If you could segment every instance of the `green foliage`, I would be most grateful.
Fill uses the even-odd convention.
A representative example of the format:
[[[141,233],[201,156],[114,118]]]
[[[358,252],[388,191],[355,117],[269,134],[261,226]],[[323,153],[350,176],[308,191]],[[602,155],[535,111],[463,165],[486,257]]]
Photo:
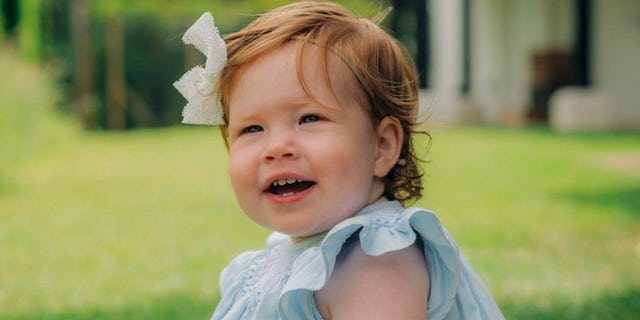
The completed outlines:
[[[221,18],[219,22],[223,26],[229,26],[234,24],[224,20],[233,21],[237,19],[241,19],[240,15],[254,15],[285,4],[295,2],[294,0],[219,0],[215,1],[205,0],[186,0],[182,1],[160,0],[144,0],[140,1],[122,0],[99,0],[94,2],[96,10],[100,15],[107,15],[119,12],[125,13],[142,14],[147,14],[169,18],[173,18],[177,15],[192,15],[196,17],[204,11],[210,11]],[[372,1],[360,0],[334,0],[334,2],[339,3],[358,14],[368,17],[373,15],[382,8],[389,5],[389,1],[381,0]]]
[[[90,122],[100,129],[106,127],[108,110],[106,92],[106,70],[112,68],[124,69],[126,92],[120,94],[126,99],[126,123],[128,128],[163,126],[172,125],[179,122],[181,108],[186,101],[170,85],[197,62],[191,56],[201,57],[199,53],[186,57],[194,49],[184,45],[180,39],[185,30],[205,11],[213,12],[220,31],[224,34],[236,31],[264,11],[292,1],[274,0],[211,1],[205,0],[172,1],[166,0],[156,1],[104,0],[88,1],[90,12],[89,27],[91,35],[90,40],[81,42],[90,46],[90,65],[78,65],[81,60],[73,56],[72,19],[72,0],[61,0],[53,2],[46,2],[36,8],[44,11],[42,23],[46,28],[41,40],[45,45],[45,57],[59,65],[63,71],[60,81],[65,87],[67,101],[74,101],[74,70],[91,70],[86,77],[93,79],[93,95],[95,103],[90,113],[94,115]],[[124,65],[107,65],[105,42],[116,37],[124,37]],[[339,2],[363,16],[374,16],[384,5],[384,1],[344,0]],[[124,32],[110,30],[106,21],[117,16],[124,20]],[[35,8],[29,10],[31,19],[20,23],[39,22]],[[23,40],[37,39],[36,33]],[[24,0],[30,3],[37,0]]]
[[[34,61],[39,61],[41,56],[42,28],[41,13],[42,15],[42,5],[41,0],[20,0],[21,7],[20,10],[20,38],[20,49],[23,56],[29,60]]]

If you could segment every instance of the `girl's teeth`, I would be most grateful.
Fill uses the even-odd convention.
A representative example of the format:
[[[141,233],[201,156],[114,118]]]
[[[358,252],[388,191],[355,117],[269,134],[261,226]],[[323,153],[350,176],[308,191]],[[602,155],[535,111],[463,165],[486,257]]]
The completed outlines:
[[[277,186],[283,186],[287,184],[292,184],[297,182],[301,182],[301,180],[293,178],[288,178],[286,179],[279,179],[273,182],[272,184],[274,187]]]

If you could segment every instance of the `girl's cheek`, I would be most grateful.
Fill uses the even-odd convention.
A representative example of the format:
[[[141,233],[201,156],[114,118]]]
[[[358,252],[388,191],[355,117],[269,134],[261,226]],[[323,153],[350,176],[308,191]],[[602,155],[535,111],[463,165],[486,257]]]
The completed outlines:
[[[246,139],[241,138],[238,139],[230,145],[229,154],[229,169],[235,171],[240,172],[244,171],[249,170],[257,163],[257,157],[258,155],[256,147]]]

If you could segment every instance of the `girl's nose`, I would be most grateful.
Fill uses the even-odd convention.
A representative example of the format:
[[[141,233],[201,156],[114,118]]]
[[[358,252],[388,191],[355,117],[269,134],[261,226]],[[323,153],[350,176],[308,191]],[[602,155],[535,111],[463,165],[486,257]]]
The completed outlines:
[[[299,151],[294,140],[293,133],[282,132],[278,133],[272,133],[267,137],[267,140],[263,156],[264,161],[271,161],[279,159],[293,159],[297,158]]]
[[[293,157],[293,153],[289,152],[285,153],[284,153],[279,156],[275,155],[267,155],[265,156],[265,160],[274,160],[278,158],[291,158]]]

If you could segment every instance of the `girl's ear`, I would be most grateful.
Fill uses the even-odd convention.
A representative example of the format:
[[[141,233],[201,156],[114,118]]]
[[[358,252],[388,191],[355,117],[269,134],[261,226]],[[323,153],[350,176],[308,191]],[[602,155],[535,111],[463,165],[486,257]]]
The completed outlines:
[[[377,137],[377,148],[374,166],[374,176],[379,177],[383,177],[387,175],[389,171],[393,168],[398,161],[402,147],[404,135],[402,126],[399,120],[394,117],[387,116],[380,121],[376,129]]]

